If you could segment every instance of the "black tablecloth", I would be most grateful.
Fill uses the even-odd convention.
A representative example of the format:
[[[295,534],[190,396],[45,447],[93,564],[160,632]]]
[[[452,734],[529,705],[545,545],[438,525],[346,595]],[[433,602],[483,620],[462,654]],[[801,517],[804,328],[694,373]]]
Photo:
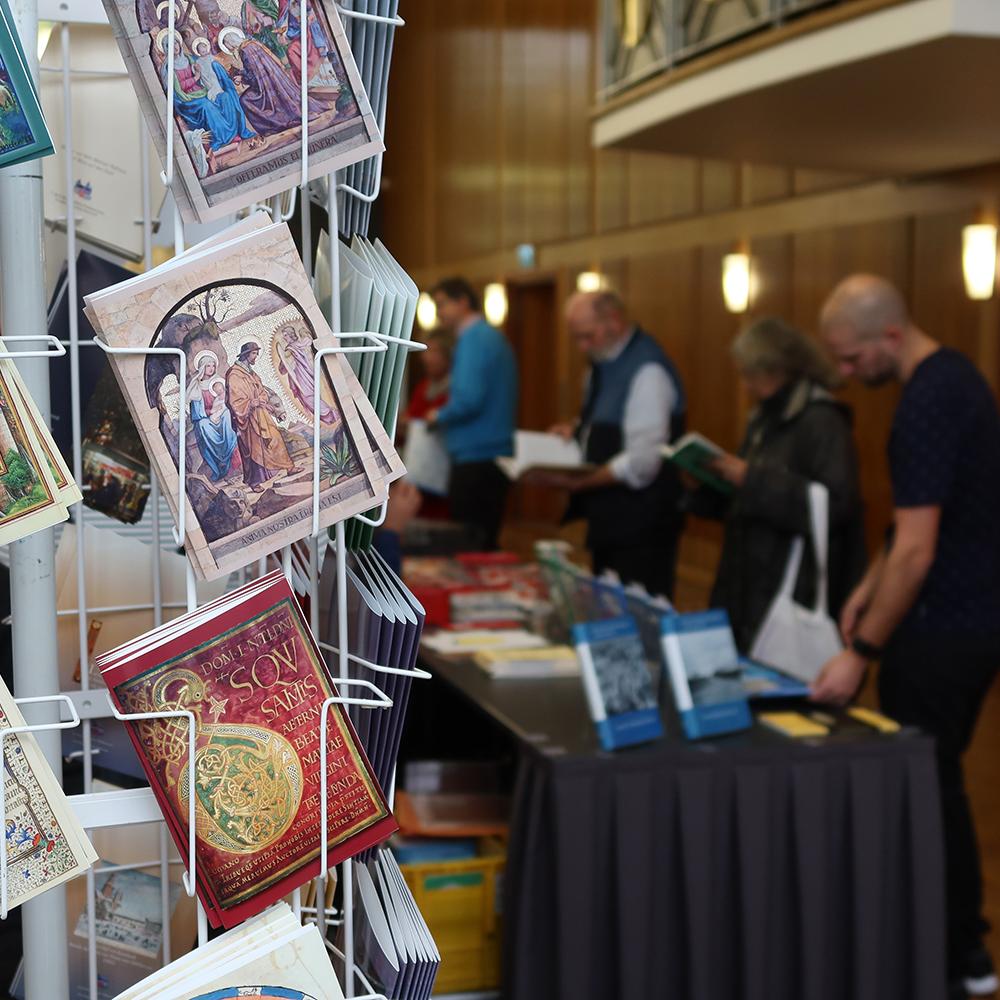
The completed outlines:
[[[504,996],[510,1000],[634,1000],[663,997],[672,1000],[940,1000],[944,995],[944,903],[941,829],[932,743],[914,732],[887,738],[866,730],[802,746],[763,730],[697,745],[674,739],[611,754],[599,751],[578,681],[492,683],[472,667],[430,657],[429,667],[507,730],[521,747],[505,885]]]

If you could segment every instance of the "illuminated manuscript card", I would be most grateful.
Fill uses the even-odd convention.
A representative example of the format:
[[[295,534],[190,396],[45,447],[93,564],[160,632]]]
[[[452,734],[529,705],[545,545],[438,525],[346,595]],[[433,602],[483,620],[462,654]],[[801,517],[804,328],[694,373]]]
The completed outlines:
[[[286,578],[277,572],[148,635],[149,644],[129,643],[97,660],[115,704],[124,712],[191,711],[197,719],[195,772],[198,889],[214,924],[230,927],[319,874],[320,832],[320,717],[322,705],[335,691]],[[328,711],[328,858],[331,865],[384,839],[396,828],[379,785],[343,708],[336,704]],[[188,775],[188,722],[182,719],[129,722],[130,734],[183,856],[187,857]]]

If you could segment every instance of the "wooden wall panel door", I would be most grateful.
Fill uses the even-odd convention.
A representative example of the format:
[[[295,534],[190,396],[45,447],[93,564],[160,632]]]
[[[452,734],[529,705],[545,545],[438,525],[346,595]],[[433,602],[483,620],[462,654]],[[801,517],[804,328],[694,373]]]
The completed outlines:
[[[556,281],[545,281],[531,284],[513,284],[508,287],[509,309],[505,329],[514,350],[518,365],[519,391],[517,418],[517,428],[544,431],[560,419],[557,395],[552,389],[556,380],[560,354],[558,340],[560,329]],[[527,521],[557,523],[565,506],[565,497],[553,491],[520,485],[515,487],[509,508],[509,516]]]

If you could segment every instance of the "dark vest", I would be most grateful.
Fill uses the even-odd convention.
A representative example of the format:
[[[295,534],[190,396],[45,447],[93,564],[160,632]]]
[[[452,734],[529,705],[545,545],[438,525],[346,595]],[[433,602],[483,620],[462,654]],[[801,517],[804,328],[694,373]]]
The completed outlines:
[[[602,466],[622,450],[624,441],[623,423],[626,404],[633,379],[643,366],[652,362],[664,368],[677,390],[677,399],[671,417],[671,440],[683,435],[686,419],[686,399],[682,381],[674,365],[659,345],[649,334],[637,329],[622,352],[613,360],[594,364],[581,415],[579,436],[585,443],[585,461]],[[589,548],[618,544],[635,544],[661,533],[676,531],[680,520],[678,509],[681,486],[675,467],[664,462],[656,479],[645,489],[634,490],[622,484],[574,495],[565,519],[585,518],[588,523],[587,544]]]

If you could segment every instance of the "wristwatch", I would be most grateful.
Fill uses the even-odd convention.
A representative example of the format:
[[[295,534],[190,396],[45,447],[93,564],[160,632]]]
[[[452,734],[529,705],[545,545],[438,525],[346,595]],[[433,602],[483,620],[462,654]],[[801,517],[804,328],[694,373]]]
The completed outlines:
[[[875,645],[856,635],[851,642],[852,650],[867,660],[876,660],[880,659],[883,653],[883,648]]]

